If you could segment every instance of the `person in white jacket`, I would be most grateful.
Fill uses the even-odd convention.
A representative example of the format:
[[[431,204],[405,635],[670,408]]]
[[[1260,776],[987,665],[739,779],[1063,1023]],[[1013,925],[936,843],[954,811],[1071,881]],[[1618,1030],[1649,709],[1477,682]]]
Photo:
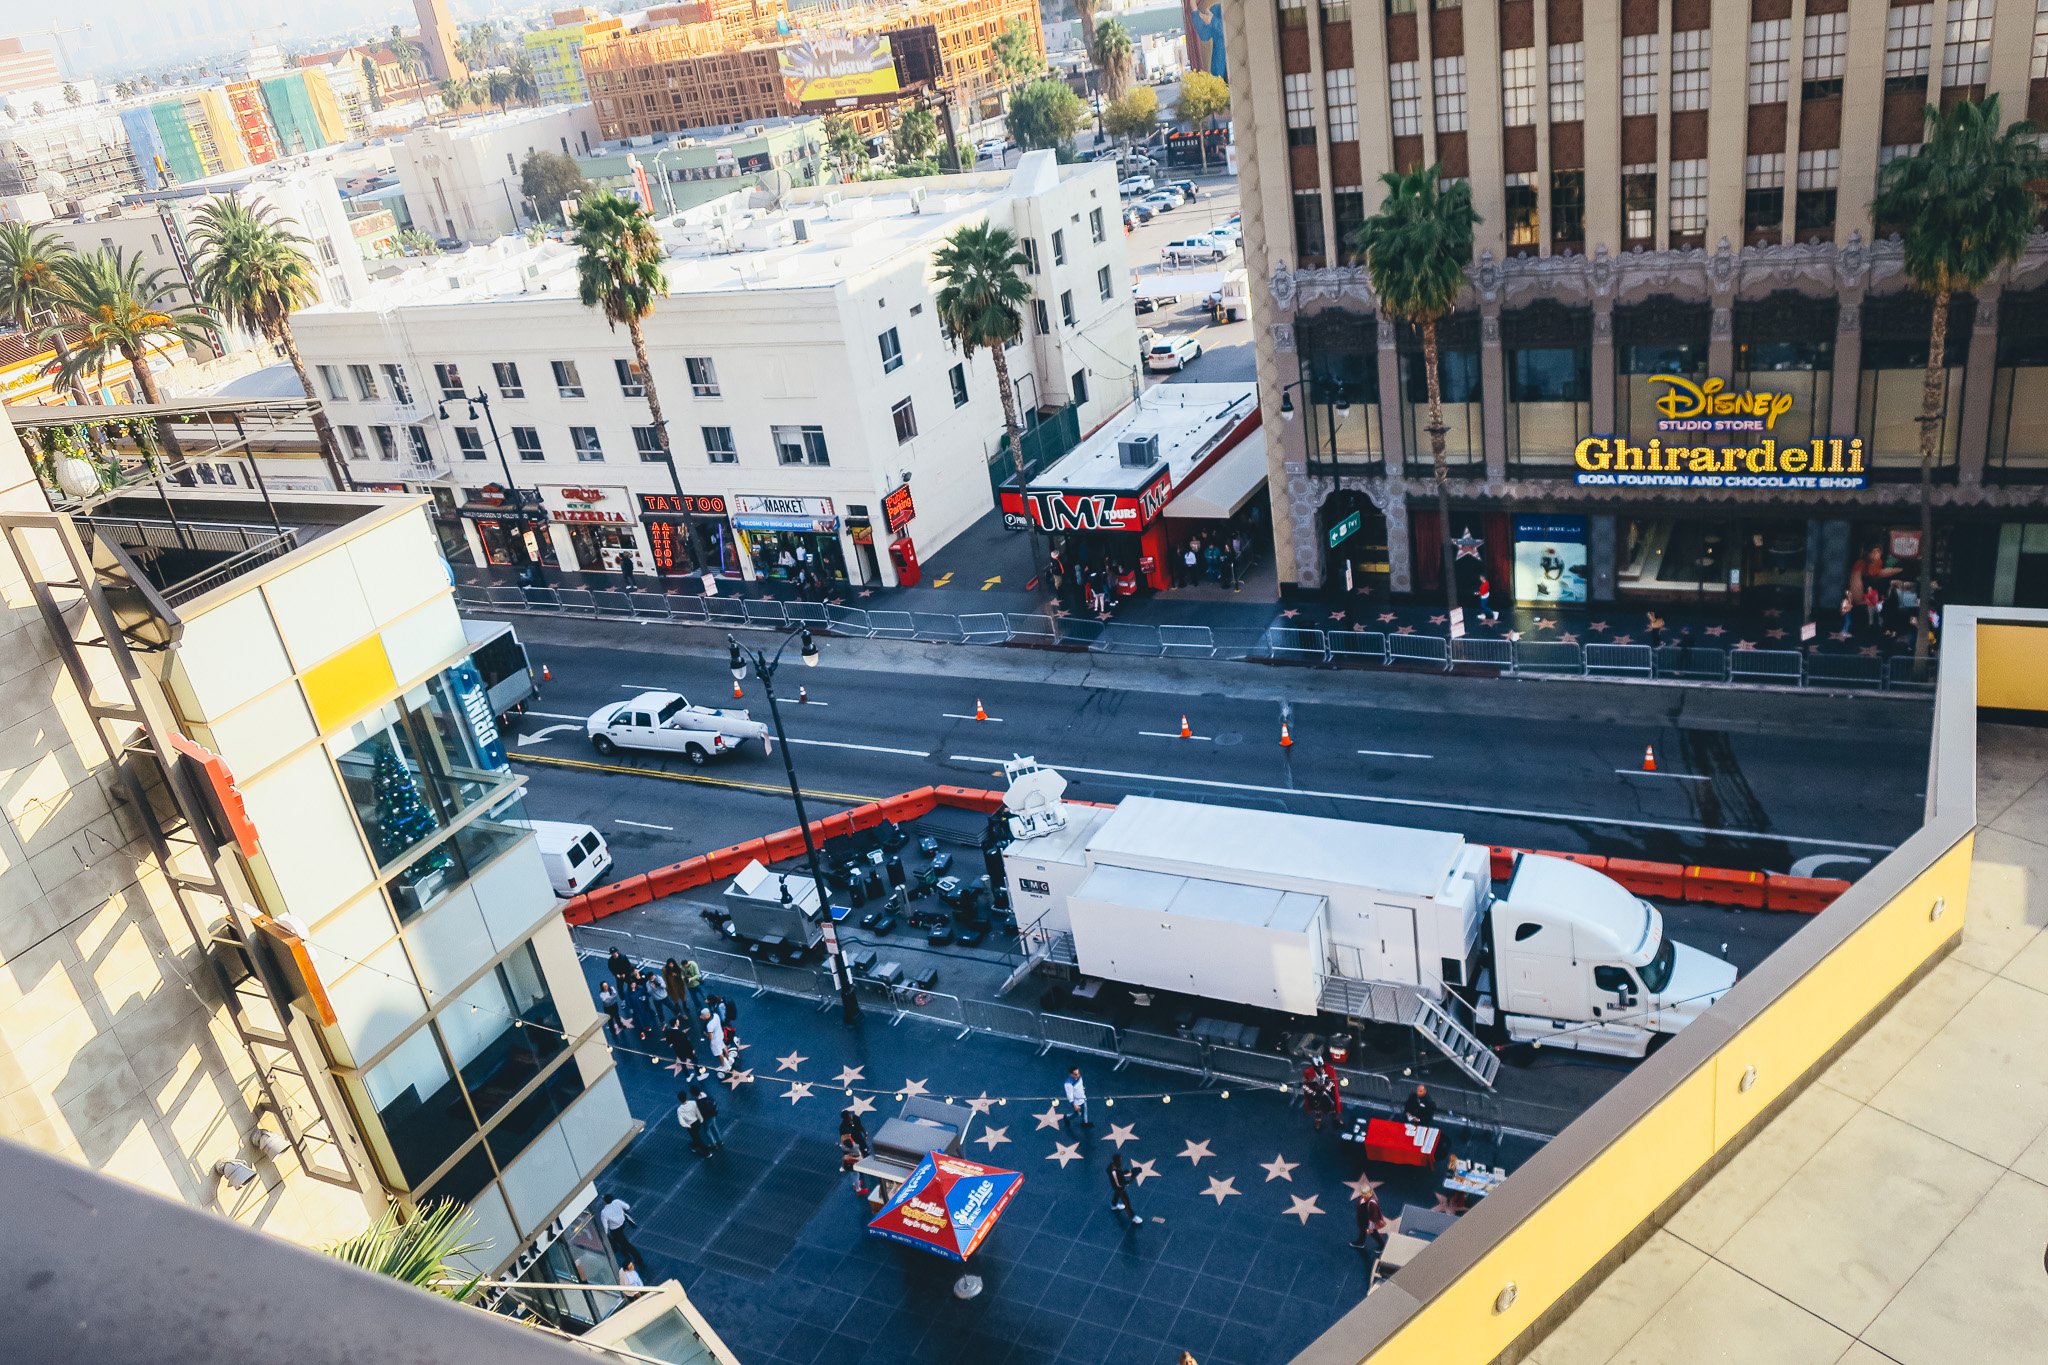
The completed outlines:
[[[1070,1128],[1073,1119],[1078,1118],[1083,1129],[1092,1129],[1093,1125],[1088,1118],[1088,1098],[1080,1070],[1077,1066],[1071,1067],[1064,1085],[1065,1096],[1072,1113],[1062,1118],[1062,1124]]]

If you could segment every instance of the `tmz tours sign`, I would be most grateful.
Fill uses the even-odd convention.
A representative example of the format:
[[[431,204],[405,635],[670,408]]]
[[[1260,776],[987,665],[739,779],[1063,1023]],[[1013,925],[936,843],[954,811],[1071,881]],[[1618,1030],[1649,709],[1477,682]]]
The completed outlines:
[[[1862,488],[1868,483],[1863,440],[1818,438],[1803,444],[1782,446],[1768,437],[1755,446],[1687,445],[1652,438],[1641,447],[1619,437],[1591,437],[1579,442],[1574,451],[1578,486],[1807,489],[1834,490]]]
[[[1171,479],[1160,478],[1136,496],[1107,493],[1070,493],[1027,491],[1020,499],[1031,523],[1048,532],[1092,531],[1140,532],[1160,516],[1172,496]],[[1008,504],[1016,495],[1005,496]]]

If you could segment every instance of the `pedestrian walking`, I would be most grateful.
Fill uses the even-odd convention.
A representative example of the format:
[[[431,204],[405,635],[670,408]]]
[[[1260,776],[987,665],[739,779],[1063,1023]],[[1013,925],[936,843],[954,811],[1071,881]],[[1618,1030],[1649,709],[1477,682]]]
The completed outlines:
[[[1850,592],[1845,587],[1838,609],[1841,615],[1840,634],[1849,635],[1853,633],[1853,615],[1854,611],[1853,602]]]
[[[626,1228],[638,1226],[630,1214],[630,1206],[615,1194],[604,1195],[600,1211],[600,1224],[615,1255],[622,1262],[629,1261],[642,1265],[645,1259],[627,1237]]]
[[[849,1108],[842,1110],[840,1118],[840,1133],[842,1137],[850,1137],[855,1143],[862,1156],[872,1155],[872,1142],[861,1118],[855,1110]]]
[[[705,1001],[703,990],[703,973],[694,959],[683,961],[681,968],[685,989],[685,997],[691,1008],[692,1016],[704,1007]]]
[[[615,1037],[622,1033],[623,1029],[618,992],[611,981],[602,981],[598,991],[598,1000],[603,1011],[607,1018],[607,1030]]]
[[[636,968],[629,968],[628,974],[622,982],[622,1015],[629,1027],[633,1027],[637,1038],[643,1042],[650,1041],[653,1032],[659,1030],[659,1023],[647,994],[647,978]]]
[[[722,1020],[711,1009],[707,1008],[699,1013],[700,1026],[709,1043],[710,1053],[713,1057],[720,1057],[726,1050],[726,1029]]]
[[[618,566],[621,582],[621,590],[632,592],[637,586],[632,555],[629,553],[621,555]]]
[[[671,1021],[664,1030],[663,1037],[675,1054],[679,1074],[697,1069],[699,1065],[694,1045],[693,1031],[683,1019],[679,1018]]]
[[[1302,1085],[1305,1111],[1313,1118],[1315,1132],[1322,1131],[1325,1119],[1335,1115],[1338,1107],[1336,1088],[1326,1072],[1326,1064],[1319,1058],[1314,1058],[1303,1068]]]
[[[678,1016],[686,1020],[695,1019],[697,1007],[687,1004],[687,984],[682,966],[675,958],[671,957],[665,961],[661,970],[668,995],[675,1007]]]
[[[1478,619],[1482,623],[1491,623],[1489,605],[1491,590],[1490,580],[1486,574],[1482,572],[1478,580],[1477,593],[1479,605]]]
[[[853,1116],[850,1111],[843,1111],[839,1143],[842,1172],[852,1175],[854,1191],[858,1197],[866,1197],[867,1191],[864,1175],[856,1168],[865,1155],[861,1141],[847,1128],[846,1120],[851,1116],[858,1125],[857,1116]]]
[[[715,1099],[704,1086],[693,1082],[688,1088],[698,1107],[702,1122],[702,1131],[706,1139],[714,1150],[723,1149],[724,1143],[721,1118]]]
[[[1078,1118],[1082,1129],[1092,1129],[1093,1125],[1088,1118],[1088,1098],[1079,1066],[1070,1068],[1064,1087],[1065,1097],[1071,1112],[1062,1118],[1062,1123],[1070,1132],[1073,1119]]]
[[[1349,1244],[1353,1249],[1363,1250],[1369,1253],[1368,1266],[1385,1249],[1387,1222],[1375,1192],[1368,1186],[1365,1195],[1355,1201],[1355,1218],[1358,1237]]]
[[[626,1261],[621,1264],[619,1275],[619,1283],[621,1287],[636,1288],[645,1287],[643,1279],[635,1263],[631,1261]]]
[[[688,1137],[693,1151],[701,1157],[710,1155],[711,1150],[701,1131],[703,1119],[698,1103],[689,1090],[678,1090],[677,1095],[678,1100],[677,1117],[678,1123]]]
[[[1131,1171],[1124,1166],[1124,1161],[1119,1150],[1113,1154],[1108,1164],[1107,1175],[1112,1192],[1111,1208],[1130,1220],[1130,1225],[1135,1228],[1144,1222],[1142,1217],[1136,1214],[1132,1206],[1129,1190]]]

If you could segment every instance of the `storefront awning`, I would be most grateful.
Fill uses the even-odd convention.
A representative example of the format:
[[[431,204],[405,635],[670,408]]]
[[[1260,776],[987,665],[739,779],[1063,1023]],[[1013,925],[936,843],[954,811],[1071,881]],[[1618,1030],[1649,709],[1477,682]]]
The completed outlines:
[[[1222,520],[1234,515],[1256,494],[1267,478],[1266,436],[1263,429],[1253,431],[1184,489],[1168,505],[1165,514],[1168,518]]]

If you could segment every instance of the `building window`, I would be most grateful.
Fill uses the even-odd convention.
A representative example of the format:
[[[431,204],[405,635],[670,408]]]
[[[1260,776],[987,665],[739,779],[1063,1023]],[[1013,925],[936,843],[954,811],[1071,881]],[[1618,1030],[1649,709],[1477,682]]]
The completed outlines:
[[[1102,209],[1098,208],[1090,211],[1089,220],[1091,240],[1095,243],[1102,243],[1105,239],[1104,214]]]
[[[1745,164],[1745,232],[1775,231],[1781,228],[1783,217],[1785,156],[1782,152],[1747,157]]]
[[[502,397],[510,399],[524,398],[524,391],[516,362],[494,362],[493,367],[494,375]]]
[[[830,465],[822,426],[775,426],[770,429],[779,464],[787,466],[808,464],[818,466]]]
[[[348,368],[359,399],[368,402],[378,401],[379,392],[371,366],[352,364]]]
[[[424,427],[419,425],[409,425],[407,429],[413,457],[417,464],[433,464],[433,456]]]
[[[370,428],[377,447],[377,458],[382,461],[395,461],[397,457],[395,434],[393,427],[388,425],[375,425]]]
[[[1783,306],[1788,296],[1777,293],[1762,300],[1737,302],[1732,321],[1735,344],[1735,379],[1729,390],[1762,390],[1792,394],[1795,402],[1790,412],[1779,418],[1771,433],[1781,448],[1829,432],[1834,361],[1833,347],[1838,315],[1836,300],[1796,299],[1796,312]],[[1928,329],[1922,327],[1919,345],[1924,357]],[[1864,355],[1866,363],[1873,357],[1866,337]],[[1912,411],[1918,413],[1917,396]]]
[[[1443,133],[1465,131],[1467,124],[1467,84],[1465,60],[1462,56],[1432,59],[1432,90],[1436,132]]]
[[[1452,470],[1484,464],[1481,359],[1475,335],[1469,349],[1456,348],[1439,325],[1439,386],[1445,435],[1446,462]],[[1432,465],[1427,378],[1419,335],[1415,336],[1413,352],[1404,347],[1400,359],[1402,387],[1402,424],[1406,447],[1406,459],[1415,474],[1427,473]],[[1354,411],[1350,420],[1357,421],[1361,415]]]
[[[484,460],[486,456],[480,429],[473,427],[456,427],[455,432],[457,445],[461,458],[467,460]]]
[[[1748,52],[1748,102],[1752,105],[1787,102],[1789,88],[1790,62],[1790,19],[1778,19],[1751,23]]]
[[[1302,375],[1306,383],[1303,427],[1311,473],[1331,473],[1333,465],[1377,463],[1382,457],[1382,437],[1379,425],[1379,372],[1377,351],[1305,351],[1301,358]],[[1427,458],[1426,434],[1422,455]]]
[[[1708,167],[1705,159],[1670,162],[1671,187],[1670,228],[1674,236],[1703,234],[1706,230],[1708,189]]]
[[[1332,201],[1336,250],[1341,262],[1348,265],[1357,264],[1356,237],[1365,220],[1364,197],[1359,186],[1338,186],[1333,190]]]
[[[1932,318],[1931,298],[1914,290],[1866,301],[1860,363],[1857,432],[1864,435],[1872,469],[1881,476],[1894,470],[1893,477],[1918,468],[1922,409]],[[1966,295],[1952,306],[1941,375],[1943,420],[1937,429],[1935,469],[1954,464],[1975,304]]]
[[[1505,205],[1509,247],[1540,248],[1540,209],[1537,179],[1535,173],[1508,173],[1505,177]]]
[[[552,362],[552,369],[559,396],[563,398],[584,398],[585,392],[577,363],[573,361],[558,361]]]
[[[897,328],[891,328],[878,336],[878,341],[884,372],[888,373],[902,367],[903,359]]]
[[[403,365],[395,363],[384,363],[382,369],[385,377],[391,389],[393,399],[399,406],[408,406],[413,402]]]
[[[1795,229],[1799,231],[1830,229],[1835,221],[1841,154],[1839,148],[1798,152],[1797,159],[1795,213]]]
[[[1711,30],[1702,29],[1676,32],[1672,35],[1672,111],[1677,112],[1703,111],[1710,108]]]
[[[950,369],[948,374],[953,403],[956,408],[965,405],[969,402],[969,392],[963,364],[955,364]]]
[[[524,461],[538,461],[544,458],[537,428],[531,427],[516,426],[512,429],[519,458]]]
[[[328,399],[334,401],[346,401],[346,393],[340,373],[333,366],[323,365],[316,366]]]
[[[1393,136],[1420,136],[1423,130],[1419,65],[1415,62],[1391,63],[1388,69],[1388,85]]]
[[[642,462],[663,462],[665,458],[661,442],[661,428],[655,425],[645,425],[631,427],[637,454]]]
[[[1283,75],[1283,99],[1288,141],[1290,145],[1314,145],[1314,131],[1311,77],[1304,73]]]
[[[1306,28],[1308,15],[1307,0],[1280,0],[1278,7],[1281,24],[1286,28]]]
[[[1062,265],[1066,263],[1066,255],[1063,230],[1055,230],[1051,237],[1054,265]]]
[[[1027,273],[1034,275],[1039,274],[1039,255],[1036,239],[1027,237],[1020,240],[1020,245],[1027,259],[1026,264]]]
[[[1657,37],[1654,33],[1624,37],[1622,41],[1622,111],[1625,116],[1654,115],[1657,111],[1657,80],[1658,60]]]
[[[1503,98],[1503,124],[1508,127],[1531,126],[1537,122],[1538,84],[1536,48],[1528,47],[1504,50],[1502,56]]]
[[[1099,298],[1103,301],[1111,301],[1114,292],[1112,267],[1105,266],[1098,269],[1096,276]]]
[[[1651,378],[1657,375],[1676,375],[1697,381],[1704,379],[1712,314],[1710,305],[1681,303],[1667,297],[1654,305],[1617,305],[1612,322],[1617,379],[1614,387],[1616,429],[1640,445],[1659,434],[1657,400],[1668,392],[1667,386]]]
[[[905,444],[916,437],[917,429],[912,398],[905,398],[896,403],[892,408],[892,418],[898,444]]]
[[[1325,246],[1320,194],[1313,191],[1305,192],[1297,191],[1293,194],[1297,259],[1299,263],[1320,262],[1324,259]]]
[[[585,426],[571,426],[570,431],[577,460],[584,462],[602,462],[604,458],[597,428]]]
[[[736,447],[732,428],[727,426],[705,426],[700,429],[708,461],[714,464],[735,464],[737,460]]]
[[[1805,17],[1802,53],[1802,99],[1819,99],[1841,94],[1845,75],[1849,17],[1846,11]]]
[[[1885,68],[1887,93],[1926,89],[1929,65],[1929,49],[1933,33],[1932,3],[1889,8],[1887,12]]]
[[[365,442],[359,427],[351,425],[346,425],[338,428],[345,442],[349,460],[361,461],[367,459],[367,451]]]
[[[1357,112],[1356,73],[1351,67],[1332,69],[1325,72],[1326,107],[1329,124],[1329,136],[1332,142],[1356,141],[1357,137]]]
[[[1881,169],[1892,161],[1901,157],[1908,157],[1916,154],[1922,145],[1921,143],[1895,144],[1880,146],[1878,164]]]
[[[1655,210],[1657,194],[1657,179],[1655,163],[1624,166],[1622,178],[1625,238],[1632,241],[1652,241],[1655,237]]]
[[[1078,406],[1089,402],[1088,377],[1085,367],[1074,372],[1070,378],[1070,401]]]
[[[1511,349],[1505,355],[1507,411],[1506,428],[1509,461],[1513,466],[1569,465],[1576,442],[1590,433],[1591,346]]]
[[[690,357],[685,360],[694,398],[717,398],[722,395],[712,359],[708,357]]]
[[[2030,69],[2030,78],[2036,80],[2048,78],[2048,5],[2037,0],[2032,57]]]
[[[1584,241],[1585,174],[1583,170],[1552,171],[1550,199],[1553,250],[1581,249]]]
[[[433,366],[437,385],[444,400],[454,400],[466,397],[458,366],[451,364],[437,364]]]
[[[1033,303],[1035,330],[1036,335],[1047,335],[1052,331],[1046,300],[1034,298]]]
[[[1073,301],[1072,291],[1062,291],[1060,298],[1062,320],[1068,326],[1074,326],[1076,322],[1076,316]]]
[[[1951,0],[1947,7],[1942,64],[1944,89],[1965,88],[1985,85],[1988,81],[1994,0]]]
[[[615,371],[620,384],[623,396],[630,398],[646,397],[646,377],[636,362],[628,359],[615,359]]]
[[[1550,118],[1553,123],[1584,120],[1584,42],[1550,45],[1548,52],[1548,65]]]

